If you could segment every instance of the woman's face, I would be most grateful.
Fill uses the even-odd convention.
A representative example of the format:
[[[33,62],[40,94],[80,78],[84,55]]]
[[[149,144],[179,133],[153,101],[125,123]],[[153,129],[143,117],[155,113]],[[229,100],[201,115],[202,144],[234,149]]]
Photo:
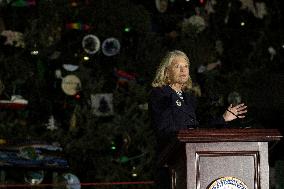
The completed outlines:
[[[185,58],[181,57],[178,57],[174,58],[171,64],[168,68],[167,71],[168,77],[170,80],[170,84],[184,84],[188,81],[189,77],[189,66]]]

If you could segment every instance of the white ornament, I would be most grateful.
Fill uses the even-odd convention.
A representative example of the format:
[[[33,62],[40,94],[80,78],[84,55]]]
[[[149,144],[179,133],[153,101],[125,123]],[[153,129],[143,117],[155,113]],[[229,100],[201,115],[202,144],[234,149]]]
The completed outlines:
[[[57,69],[56,71],[55,69],[55,76],[57,79],[62,78],[62,75],[61,70]]]
[[[206,28],[206,24],[205,20],[200,16],[198,15],[194,15],[189,18],[184,20],[182,24],[182,29],[184,33],[189,33],[187,32],[194,28],[195,28],[197,33],[199,33],[205,29]]]
[[[58,129],[57,125],[56,127],[56,122],[53,115],[51,116],[50,117],[47,124],[46,123],[47,129],[52,131]]]
[[[273,60],[275,55],[276,55],[276,51],[271,45],[268,49],[268,51],[270,54],[270,60],[272,61]]]

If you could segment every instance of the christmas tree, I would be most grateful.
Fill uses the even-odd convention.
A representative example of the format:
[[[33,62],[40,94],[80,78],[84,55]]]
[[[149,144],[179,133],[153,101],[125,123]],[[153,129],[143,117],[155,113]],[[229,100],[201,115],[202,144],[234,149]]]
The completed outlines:
[[[0,1],[0,18],[1,45],[0,60],[0,93],[1,97],[0,118],[0,138],[5,146],[10,141],[24,140],[56,142],[60,143],[70,166],[70,171],[79,177],[82,182],[151,180],[153,176],[153,161],[155,157],[155,137],[151,128],[147,107],[150,85],[160,60],[168,50],[181,49],[190,56],[190,70],[194,83],[193,93],[199,98],[199,114],[208,117],[220,114],[229,103],[245,102],[249,107],[248,117],[242,122],[236,121],[232,125],[247,127],[270,127],[276,124],[276,119],[283,121],[283,68],[283,40],[282,13],[283,3],[275,0],[271,2],[246,0],[234,1],[217,1],[211,0],[187,1],[171,0],[163,7],[153,2],[122,0],[114,2],[110,0],[85,0],[27,1]]]

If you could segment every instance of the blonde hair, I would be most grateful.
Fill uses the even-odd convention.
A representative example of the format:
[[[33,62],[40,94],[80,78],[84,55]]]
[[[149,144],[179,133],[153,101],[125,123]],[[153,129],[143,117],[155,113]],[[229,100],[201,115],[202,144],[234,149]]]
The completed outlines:
[[[162,60],[156,72],[155,78],[154,79],[152,83],[152,87],[161,87],[167,85],[171,84],[170,83],[169,79],[166,73],[167,68],[169,67],[175,58],[180,57],[184,58],[188,64],[189,66],[190,64],[189,59],[185,53],[181,51],[177,50],[175,50],[167,53],[166,55]],[[184,90],[188,90],[192,88],[192,80],[190,76],[187,82],[183,85],[182,89]]]

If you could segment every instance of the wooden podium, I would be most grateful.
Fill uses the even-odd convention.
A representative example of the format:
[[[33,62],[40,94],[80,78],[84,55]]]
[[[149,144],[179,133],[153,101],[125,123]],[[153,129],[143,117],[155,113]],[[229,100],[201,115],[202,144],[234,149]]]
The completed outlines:
[[[174,140],[165,148],[161,155],[160,161],[161,165],[168,166],[171,173],[171,177],[172,189],[208,189],[210,185],[217,179],[223,177],[230,177],[237,178],[246,184],[249,189],[269,189],[268,142],[279,141],[282,137],[281,133],[276,129],[254,129],[250,128],[238,129],[229,129],[199,129],[181,130],[174,136]]]

